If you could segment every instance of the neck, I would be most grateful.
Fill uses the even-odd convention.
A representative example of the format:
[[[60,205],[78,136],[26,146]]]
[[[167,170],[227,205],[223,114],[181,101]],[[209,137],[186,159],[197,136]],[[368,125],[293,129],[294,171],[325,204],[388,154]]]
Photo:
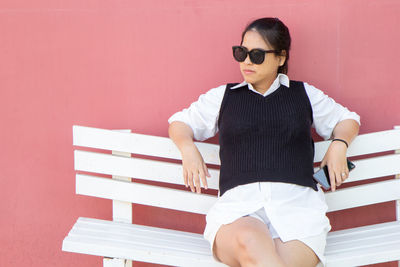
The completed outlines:
[[[270,88],[277,76],[276,74],[275,77],[268,77],[265,79],[257,83],[252,84],[253,88],[260,93],[263,94]]]

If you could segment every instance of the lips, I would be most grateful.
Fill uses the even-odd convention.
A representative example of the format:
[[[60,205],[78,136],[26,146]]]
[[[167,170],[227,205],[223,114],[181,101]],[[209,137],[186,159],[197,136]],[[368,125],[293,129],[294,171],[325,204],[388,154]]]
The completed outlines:
[[[255,73],[255,71],[247,69],[244,69],[243,72],[247,74],[254,73]]]

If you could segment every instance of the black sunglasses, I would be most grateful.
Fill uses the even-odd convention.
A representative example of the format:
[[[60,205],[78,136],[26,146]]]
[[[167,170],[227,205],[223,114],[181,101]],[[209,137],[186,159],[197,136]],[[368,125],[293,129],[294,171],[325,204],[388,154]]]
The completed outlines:
[[[257,64],[262,64],[264,61],[265,57],[265,53],[277,53],[280,51],[276,50],[265,50],[257,48],[250,51],[245,47],[243,46],[232,46],[233,52],[233,56],[237,62],[243,62],[246,58],[248,53],[252,63]]]

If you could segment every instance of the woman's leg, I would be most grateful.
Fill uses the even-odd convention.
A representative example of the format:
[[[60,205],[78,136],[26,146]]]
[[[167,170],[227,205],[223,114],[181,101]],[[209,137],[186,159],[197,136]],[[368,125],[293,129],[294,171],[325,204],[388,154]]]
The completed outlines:
[[[304,243],[298,240],[294,240],[288,241],[284,243],[280,238],[275,238],[274,241],[277,252],[284,261],[288,267],[314,267],[319,263],[319,259],[313,250],[308,246]]]
[[[242,217],[229,224],[221,226],[216,235],[214,243],[214,252],[218,259],[224,263],[232,267],[239,266],[260,266],[285,267],[285,262],[280,257],[275,248],[275,244],[271,237],[268,227],[262,222],[255,218],[246,216],[248,217]]]

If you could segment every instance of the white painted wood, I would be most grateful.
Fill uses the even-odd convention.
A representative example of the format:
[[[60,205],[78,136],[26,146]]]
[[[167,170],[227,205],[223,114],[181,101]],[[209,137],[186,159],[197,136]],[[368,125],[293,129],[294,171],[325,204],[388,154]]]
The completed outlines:
[[[196,213],[206,214],[218,197],[205,194],[199,194],[170,188],[120,181],[88,175],[78,174],[76,175],[77,194],[93,196],[109,199],[113,199],[146,205],[179,210]],[[380,182],[350,187],[332,192],[326,192],[325,196],[328,207],[328,212],[395,200],[400,198],[400,178]]]
[[[389,151],[397,149],[400,149],[400,129],[392,129],[394,130],[389,130],[358,135],[353,141],[350,145],[347,151],[347,156],[349,157]],[[314,162],[320,162],[323,158],[332,140],[326,140],[328,141],[315,142],[315,153]]]
[[[86,218],[80,217],[63,243],[63,251],[78,252],[93,255],[106,255],[110,257],[131,259],[175,266],[227,266],[214,261],[208,243],[201,234],[180,231],[153,227]],[[328,267],[358,266],[370,263],[377,263],[397,259],[400,252],[400,223],[396,221],[332,232],[328,233],[327,244],[325,253]]]
[[[75,150],[75,170],[80,171],[107,174],[119,179],[112,179],[77,173],[76,178],[76,192],[80,194],[105,198],[128,203],[136,203],[203,214],[206,214],[218,197],[159,186],[132,183],[130,177],[183,185],[181,164],[124,157],[131,153],[162,158],[180,159],[180,152],[169,138],[129,133],[74,125],[74,145],[117,151],[121,151],[120,155],[114,155]],[[199,234],[130,224],[124,215],[114,215],[119,222],[85,218],[79,218],[73,228],[63,242],[63,250],[67,251],[113,258],[103,260],[108,264],[126,264],[134,260],[177,266],[226,266],[213,260],[207,241]],[[349,157],[395,150],[394,154],[353,161],[357,167],[350,174],[348,182],[370,179],[372,183],[342,189],[339,187],[337,191],[324,193],[329,208],[327,212],[400,199],[400,179],[375,182],[374,178],[389,176],[400,173],[400,144],[400,128],[396,126],[394,130],[358,135],[347,151]],[[400,260],[400,222],[397,214],[398,221],[355,228],[328,233],[326,252],[328,267],[357,266],[382,262]],[[218,145],[195,142],[206,162],[219,165]],[[319,162],[323,157],[331,141],[316,142],[316,151],[315,162]],[[218,189],[218,169],[209,169],[213,178],[208,180],[209,188]],[[399,201],[396,208],[399,213]]]
[[[181,154],[173,142],[168,137],[163,137],[131,133],[122,133],[104,129],[74,125],[73,128],[73,145],[78,146],[89,147],[110,150],[120,151],[143,155],[176,159],[181,159]],[[206,163],[215,164],[220,164],[219,155],[219,146],[217,145],[200,142],[194,142],[199,149]]]
[[[158,161],[154,160],[135,158],[116,157],[109,154],[98,153],[85,151],[76,150],[74,151],[75,157],[75,169],[82,171],[106,174],[111,175],[117,175],[143,179],[183,185],[182,164]],[[212,178],[207,178],[208,187],[214,189],[218,189],[219,174],[219,170],[211,168],[208,169]]]
[[[111,222],[97,219],[79,218],[77,222],[63,243],[63,250],[66,251],[83,253],[93,255],[104,255],[108,257],[120,258],[177,266],[226,266],[226,265],[218,263],[212,258],[210,249],[207,241],[199,234],[185,232],[151,227],[143,227],[139,225],[115,222]]]
[[[108,199],[112,199],[153,206],[178,210],[202,214],[206,214],[209,209],[218,197],[205,194],[199,194],[187,191],[157,186],[135,183],[131,183],[123,181],[118,181],[111,179],[80,174],[76,174],[76,193],[82,195],[95,196]]]
[[[396,202],[396,220],[399,221],[400,221],[400,200],[399,198]],[[394,126],[395,131],[396,130],[400,130],[400,125],[396,126]],[[400,172],[398,172],[398,173],[395,177],[396,179],[400,179]],[[400,149],[396,150],[395,149],[395,154],[400,154]],[[398,261],[398,267],[400,267],[400,261]]]
[[[75,169],[81,171],[91,172],[112,175],[117,175],[176,184],[183,185],[182,168],[182,164],[165,162],[155,160],[132,158],[118,157],[108,154],[84,151],[79,150],[75,150]],[[400,154],[392,154],[383,156],[354,161],[356,168],[350,172],[349,178],[344,181],[349,182],[388,176],[400,173]],[[211,177],[207,179],[208,187],[212,189],[218,189],[219,173],[218,169],[209,168]]]
[[[397,221],[400,221],[400,197],[396,202],[396,217]],[[400,179],[400,171],[398,171],[395,177],[396,179]],[[395,154],[400,155],[400,149],[396,149],[398,150],[395,150]],[[396,130],[399,130],[400,132],[400,125],[398,126],[394,126],[395,131]],[[399,267],[400,267],[400,260],[399,262]]]
[[[106,258],[103,258],[103,267],[128,267],[126,264],[127,260],[123,259],[111,258],[104,257]],[[129,267],[133,266],[131,265],[129,266]]]
[[[381,156],[359,160],[355,160],[351,161],[357,166],[349,173],[349,177],[345,181],[345,183],[382,177],[389,176],[396,174],[400,172],[400,154],[389,155]],[[321,168],[317,167],[313,169],[316,171]]]
[[[357,207],[378,203],[395,200],[400,198],[400,179],[392,179],[389,180],[346,188],[332,192],[330,191],[325,193],[325,198],[328,205],[328,212]]]
[[[117,200],[113,200],[113,221],[132,223],[132,204],[129,202],[121,201]],[[131,157],[131,153],[128,152],[112,151],[112,155],[116,155],[122,157]],[[113,174],[112,179],[131,182],[132,179],[129,177],[114,175]],[[126,130],[116,130],[114,131],[125,132],[129,133],[132,131],[128,129]]]
[[[132,223],[132,203],[128,202],[116,200],[112,200],[113,204],[112,210],[113,212],[113,221]],[[116,259],[104,258],[103,266],[127,267],[132,267],[132,261],[123,259]],[[131,182],[133,180],[129,177],[122,176],[112,175],[112,179]],[[112,154],[115,155],[125,157],[131,157],[131,153],[128,152],[112,151]],[[124,130],[113,130],[116,131],[128,133],[132,133],[130,129],[126,129]]]
[[[73,145],[79,146],[128,152],[137,154],[176,159],[181,159],[180,152],[171,140],[166,137],[153,136],[133,133],[124,133],[103,129],[74,125],[73,128]],[[358,135],[353,141],[349,148],[347,153],[349,157],[354,156],[400,149],[400,129],[389,130],[371,133]],[[201,153],[206,163],[220,165],[219,154],[219,146],[217,145],[200,142],[195,142]],[[315,156],[315,162],[321,161],[331,141],[315,142],[316,151]]]

